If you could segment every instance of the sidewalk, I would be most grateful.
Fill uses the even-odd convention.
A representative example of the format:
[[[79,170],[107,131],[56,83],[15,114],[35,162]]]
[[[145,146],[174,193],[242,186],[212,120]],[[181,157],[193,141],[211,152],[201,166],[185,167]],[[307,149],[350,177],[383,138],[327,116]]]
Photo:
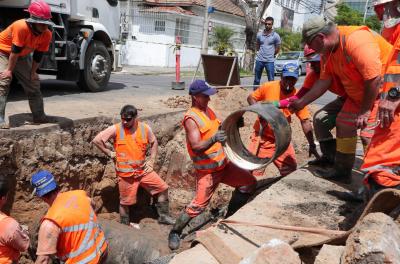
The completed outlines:
[[[169,67],[145,66],[141,66],[123,65],[122,67],[122,71],[114,73],[119,73],[135,75],[164,75],[162,74],[168,75],[175,74],[175,67]],[[193,74],[196,70],[196,67],[184,67],[182,68],[181,69],[181,73],[189,72]],[[202,72],[202,67],[199,67],[199,70],[198,74]]]

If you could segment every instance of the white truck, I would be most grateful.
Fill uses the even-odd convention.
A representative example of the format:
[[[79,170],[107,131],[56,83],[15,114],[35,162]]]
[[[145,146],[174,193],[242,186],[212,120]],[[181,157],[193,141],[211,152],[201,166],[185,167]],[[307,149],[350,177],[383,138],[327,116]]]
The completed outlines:
[[[44,0],[50,5],[52,12],[52,21],[56,24],[53,28],[53,38],[48,52],[43,58],[39,73],[44,74],[56,75],[57,80],[76,81],[79,86],[85,90],[95,92],[105,89],[109,81],[110,75],[114,67],[115,55],[116,57],[115,47],[116,41],[120,40],[120,9],[118,0]],[[10,24],[15,21],[30,16],[25,10],[30,4],[31,0],[0,0],[0,31],[4,29]]]

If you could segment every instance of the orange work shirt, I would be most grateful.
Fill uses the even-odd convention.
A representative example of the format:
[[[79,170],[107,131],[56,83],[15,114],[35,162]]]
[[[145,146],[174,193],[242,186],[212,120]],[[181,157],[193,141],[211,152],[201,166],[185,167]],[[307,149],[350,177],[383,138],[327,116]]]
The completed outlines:
[[[4,53],[10,54],[12,45],[14,45],[23,48],[21,52],[17,54],[20,56],[25,56],[31,53],[36,50],[42,52],[48,51],[51,39],[52,39],[52,32],[48,29],[43,33],[39,35],[34,35],[25,19],[20,19],[13,23],[0,33],[0,50]]]
[[[386,53],[391,50],[391,45],[382,38],[378,41],[375,35],[366,27],[353,27],[339,26],[338,28],[340,41],[339,46],[336,50],[322,56],[322,65],[320,79],[324,80],[331,79],[335,76],[337,76],[348,97],[360,104],[363,98],[365,89],[364,82],[372,79],[382,74],[382,64],[385,64],[387,59]]]
[[[283,92],[280,87],[280,80],[275,81],[267,82],[263,84],[255,91],[251,94],[252,98],[258,102],[267,101],[278,101],[294,96],[298,91],[295,89],[288,93]],[[306,107],[295,113],[298,118],[302,121],[310,118],[310,114],[307,107]],[[280,109],[287,119],[290,124],[291,118],[292,113],[286,108]],[[273,132],[269,126],[265,130],[264,128],[263,136],[269,138],[273,137]],[[258,118],[254,124],[254,128],[257,134],[260,128],[260,123]]]

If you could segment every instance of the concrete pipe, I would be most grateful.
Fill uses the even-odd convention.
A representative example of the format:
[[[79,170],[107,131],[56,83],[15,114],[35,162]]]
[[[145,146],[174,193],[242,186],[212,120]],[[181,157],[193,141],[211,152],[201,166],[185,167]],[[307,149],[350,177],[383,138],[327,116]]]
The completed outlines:
[[[150,237],[142,232],[131,227],[112,221],[103,219],[99,219],[99,222],[104,232],[109,244],[108,253],[106,260],[103,264],[140,264],[150,262],[160,257],[160,252],[157,248],[157,243],[156,238]]]
[[[222,129],[226,131],[227,136],[227,140],[224,146],[225,152],[229,160],[241,168],[248,170],[254,170],[262,168],[266,166],[272,162],[283,153],[288,147],[291,141],[291,129],[289,124],[282,112],[271,104],[267,103],[258,103],[243,108],[230,114],[222,123]],[[238,120],[242,117],[245,112],[252,112],[258,114],[258,116],[266,121],[271,127],[275,137],[275,152],[271,158],[260,158],[252,154],[244,145],[241,139],[237,124]]]

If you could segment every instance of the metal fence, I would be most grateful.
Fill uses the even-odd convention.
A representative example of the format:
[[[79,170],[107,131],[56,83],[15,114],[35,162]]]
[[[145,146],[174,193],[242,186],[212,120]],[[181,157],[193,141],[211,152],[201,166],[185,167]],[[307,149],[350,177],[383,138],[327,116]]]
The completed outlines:
[[[183,44],[188,46],[200,48],[202,40],[202,34],[203,30],[204,18],[200,16],[191,15],[176,13],[172,13],[159,7],[153,7],[134,5],[127,9],[122,8],[121,13],[121,31],[130,38],[135,39],[135,36],[141,36],[141,40],[148,42],[171,44],[171,39],[175,39],[175,36],[180,36]],[[211,18],[210,21],[210,26],[209,39],[212,40],[213,31],[212,29],[216,26],[224,26],[232,29],[235,33],[231,40],[236,51],[243,51],[245,39],[244,26],[218,21]],[[208,46],[212,46],[211,40]]]

